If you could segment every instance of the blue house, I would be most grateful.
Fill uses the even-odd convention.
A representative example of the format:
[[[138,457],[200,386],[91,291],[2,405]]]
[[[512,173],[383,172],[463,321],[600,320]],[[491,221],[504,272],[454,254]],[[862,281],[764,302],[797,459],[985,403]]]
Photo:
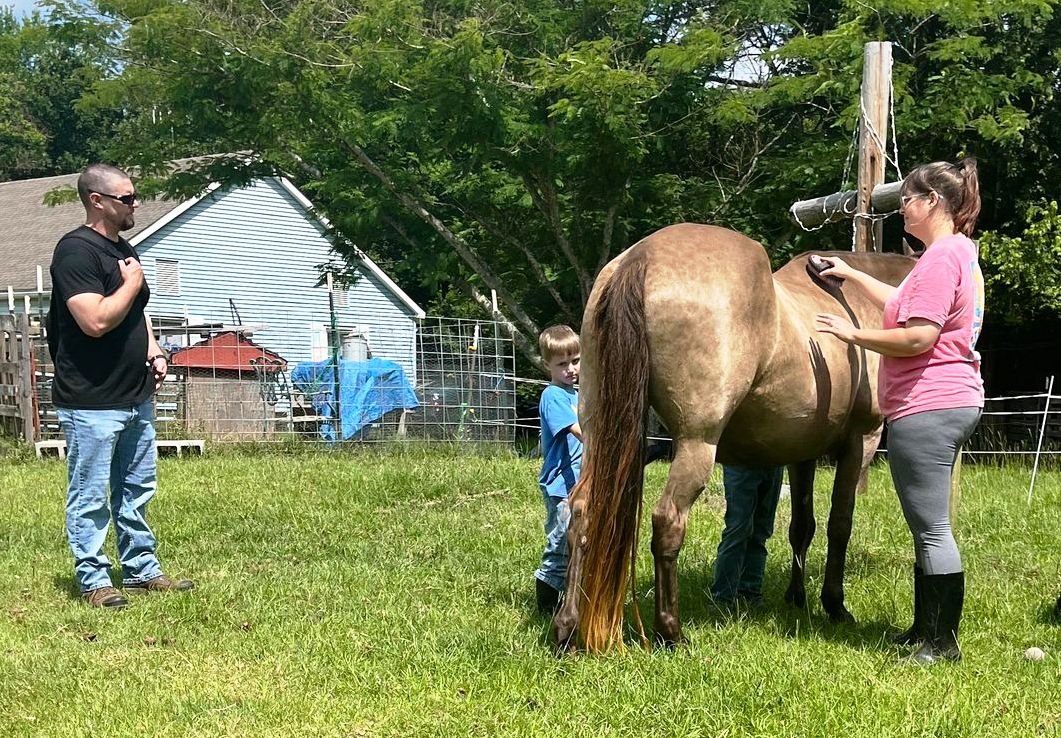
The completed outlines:
[[[181,202],[149,201],[138,209],[136,228],[125,235],[138,250],[152,294],[148,310],[157,329],[163,329],[163,343],[174,346],[197,342],[212,326],[240,324],[257,344],[281,355],[290,365],[328,358],[331,317],[327,285],[322,284],[322,273],[341,263],[328,237],[328,222],[315,212],[311,202],[285,177],[268,177],[239,188],[212,187],[198,197]],[[76,185],[77,174],[0,184],[0,194],[6,203],[5,234],[0,236],[0,289],[10,284],[19,312],[25,295],[30,295],[33,313],[46,313],[49,287],[48,267],[57,238],[83,222],[83,210],[78,202],[49,207],[42,204],[47,192]],[[418,322],[425,312],[363,252],[355,252],[361,276],[348,288],[337,286],[332,298],[339,334],[351,342],[366,342],[372,356],[398,362],[411,384],[417,381],[416,341]]]

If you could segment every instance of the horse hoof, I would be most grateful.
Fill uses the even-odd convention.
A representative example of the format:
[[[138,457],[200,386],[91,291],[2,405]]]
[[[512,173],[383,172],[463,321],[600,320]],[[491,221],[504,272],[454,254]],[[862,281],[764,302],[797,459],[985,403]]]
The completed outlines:
[[[680,633],[675,637],[667,636],[657,632],[654,637],[654,643],[658,649],[669,651],[674,651],[678,649],[689,645],[689,641],[684,635]]]
[[[784,594],[784,601],[791,606],[801,609],[806,609],[806,593],[802,590],[797,590],[790,587]]]
[[[573,652],[577,650],[577,639],[574,625],[562,621],[558,616],[554,621],[552,629],[553,641],[556,653],[560,655]]]
[[[577,638],[570,637],[563,641],[559,641],[554,644],[553,651],[553,655],[557,658],[561,658],[579,653],[581,650],[577,644]]]
[[[852,614],[842,605],[838,608],[825,608],[828,616],[832,622],[840,624],[853,624],[857,621]]]

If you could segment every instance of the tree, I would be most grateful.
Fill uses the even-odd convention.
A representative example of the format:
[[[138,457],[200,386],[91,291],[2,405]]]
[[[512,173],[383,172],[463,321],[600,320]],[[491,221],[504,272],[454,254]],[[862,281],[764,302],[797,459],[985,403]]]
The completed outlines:
[[[118,74],[113,49],[108,45],[115,40],[116,25],[78,11],[60,0],[48,3],[47,16],[36,13],[18,20],[8,8],[0,11],[0,179],[12,179],[66,173],[77,169],[97,158],[122,115],[121,109],[96,106],[89,110],[80,106],[79,101],[95,84]]]
[[[20,48],[21,25],[9,8],[0,8],[0,180],[15,178],[20,172],[36,170],[47,161],[46,137],[37,125],[26,102],[28,96],[25,83],[18,73],[21,61]]]
[[[357,242],[424,295],[460,289],[481,306],[493,288],[529,355],[539,326],[556,319],[577,323],[594,274],[618,251],[660,226],[682,220],[723,223],[762,240],[777,258],[813,246],[842,245],[849,237],[839,228],[803,235],[786,218],[788,202],[837,187],[857,113],[862,47],[867,40],[900,38],[896,67],[896,120],[906,162],[985,153],[985,178],[993,198],[982,225],[1020,233],[1023,201],[1042,192],[1034,174],[1056,164],[1057,114],[1045,106],[1057,84],[1058,23],[1051,0],[993,0],[938,9],[926,0],[893,0],[870,8],[861,3],[713,2],[582,2],[345,2],[334,0],[101,0],[97,9],[126,28],[120,78],[100,81],[81,107],[127,111],[108,149],[112,157],[161,173],[172,157],[245,150],[256,155],[213,160],[164,182],[170,192],[197,190],[207,181],[239,182],[262,173],[285,172],[295,177],[334,224],[340,252]]]

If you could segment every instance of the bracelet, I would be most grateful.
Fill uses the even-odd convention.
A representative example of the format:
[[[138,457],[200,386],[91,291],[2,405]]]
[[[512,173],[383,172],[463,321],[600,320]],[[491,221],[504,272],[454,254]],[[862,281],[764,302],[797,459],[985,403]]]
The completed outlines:
[[[148,357],[146,364],[150,366],[156,359],[161,358],[168,362],[168,357],[164,354],[158,354]]]

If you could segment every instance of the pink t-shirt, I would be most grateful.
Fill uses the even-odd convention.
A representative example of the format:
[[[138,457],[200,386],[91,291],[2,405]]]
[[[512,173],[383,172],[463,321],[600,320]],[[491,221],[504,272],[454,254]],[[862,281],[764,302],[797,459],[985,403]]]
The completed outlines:
[[[914,268],[884,305],[883,328],[888,329],[902,326],[910,319],[921,318],[941,326],[939,338],[930,350],[913,357],[882,357],[879,375],[879,402],[884,415],[890,422],[917,412],[965,407],[984,407],[983,383],[980,374],[980,356],[974,349],[982,326],[984,303],[984,283],[974,243],[964,235],[956,234],[938,240],[921,256]]]

